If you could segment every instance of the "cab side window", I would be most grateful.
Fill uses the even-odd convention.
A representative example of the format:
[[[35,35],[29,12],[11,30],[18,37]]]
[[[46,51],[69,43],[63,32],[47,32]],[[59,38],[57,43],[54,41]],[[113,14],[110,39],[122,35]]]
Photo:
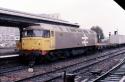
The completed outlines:
[[[51,37],[54,37],[54,31],[51,31]]]
[[[44,36],[43,34],[44,38],[50,38],[50,31],[48,30],[44,30]]]

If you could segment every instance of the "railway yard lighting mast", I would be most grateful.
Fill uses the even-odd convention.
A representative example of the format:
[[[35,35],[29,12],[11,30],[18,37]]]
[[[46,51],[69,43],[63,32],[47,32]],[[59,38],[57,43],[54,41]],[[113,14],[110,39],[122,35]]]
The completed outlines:
[[[114,31],[114,35],[118,35],[118,28],[114,28],[117,30]]]
[[[109,32],[109,39],[111,35],[111,32]]]

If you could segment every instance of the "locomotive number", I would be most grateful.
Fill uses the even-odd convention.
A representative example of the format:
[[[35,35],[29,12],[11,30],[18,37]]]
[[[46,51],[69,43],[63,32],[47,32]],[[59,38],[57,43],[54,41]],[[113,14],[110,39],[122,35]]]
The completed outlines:
[[[88,41],[88,37],[84,34],[82,38],[82,44],[84,44],[84,46],[87,46]]]

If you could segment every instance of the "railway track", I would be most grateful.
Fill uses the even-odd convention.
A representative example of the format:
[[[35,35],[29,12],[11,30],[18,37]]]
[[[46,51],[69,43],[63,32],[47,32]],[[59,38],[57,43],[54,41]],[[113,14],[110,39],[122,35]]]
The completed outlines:
[[[14,64],[12,68],[12,65],[9,69],[9,70],[6,68],[2,68],[0,71],[0,76],[4,75],[6,73],[10,73],[15,71],[24,70],[22,69],[27,69],[28,67],[20,64],[16,64],[15,66]]]
[[[18,56],[14,57],[16,56],[12,57],[2,58],[0,61],[0,77],[4,75],[3,74],[11,72],[20,70],[28,68],[27,66],[21,64],[19,60],[19,57]],[[8,53],[4,55],[10,54]]]
[[[117,50],[117,54],[115,51],[115,54],[111,53],[104,56],[98,57],[99,58],[88,59],[88,60],[77,63],[67,66],[60,68],[58,68],[54,70],[49,71],[44,73],[34,75],[30,77],[15,81],[16,82],[29,82],[27,81],[36,82],[53,82],[51,81],[55,82],[55,80],[60,79],[58,80],[62,79],[61,76],[62,78],[63,71],[67,71],[68,73],[72,73],[79,74],[80,72],[80,75],[82,71],[82,73],[86,73],[87,70],[88,72],[88,68],[89,68],[96,64],[104,61],[108,59],[112,59],[111,58],[119,55],[125,53],[125,51],[119,52]]]
[[[58,79],[60,79],[63,73],[63,71],[65,71],[73,73],[78,73],[79,69],[80,70],[84,71],[81,73],[85,73],[87,71],[86,68],[91,66],[92,65],[93,65],[102,61],[106,60],[106,58],[110,58],[111,57],[116,56],[119,54],[113,55],[109,55],[115,53],[119,51],[125,50],[125,48],[120,48],[122,49],[111,50],[113,51],[108,52],[98,55],[91,57],[86,58],[88,57],[85,58],[87,59],[83,58],[73,59],[70,61],[64,60],[66,61],[60,62],[57,63],[57,62],[46,65],[42,65],[34,67],[35,71],[33,73],[29,73],[27,72],[27,68],[23,68],[22,70],[22,68],[15,70],[11,70],[9,71],[8,69],[8,72],[3,71],[3,74],[1,70],[1,72],[2,76],[0,76],[0,81],[3,82],[15,82],[13,81],[18,82],[23,81],[25,82],[30,81],[34,81],[35,79],[35,82],[37,82],[36,79],[37,77],[39,81],[39,77],[40,78],[43,78],[41,79],[40,80],[40,82],[44,82],[51,81]],[[25,76],[22,76],[23,75]]]
[[[70,66],[72,67],[70,67],[57,70],[50,72],[51,73],[42,74],[35,76],[25,79],[19,81],[25,82],[29,81],[38,82],[63,82],[61,80],[63,79],[61,78],[63,73],[64,70],[65,72],[65,70],[69,73],[73,74],[74,73],[77,75],[83,73],[83,74],[88,72],[89,71],[88,68],[89,68],[96,64],[111,58],[112,57],[116,56],[119,54],[116,55],[111,55],[113,56],[103,58],[99,60],[96,60],[92,62],[90,62],[86,64],[82,64],[82,63],[78,65],[75,65],[75,67]],[[40,79],[43,78],[45,79]],[[120,54],[122,53],[118,53]],[[19,82],[18,80],[17,82]]]
[[[100,76],[95,79],[93,79],[87,82],[125,82],[125,57],[120,61],[122,62],[120,62],[111,69],[104,74]]]
[[[3,65],[0,65],[0,74],[9,73],[9,72],[17,71],[25,68],[26,69],[26,67],[24,67],[25,66],[18,63],[18,61],[16,59],[18,59],[16,58],[16,59],[14,58],[14,59],[8,59],[7,63],[5,63],[5,60]],[[91,57],[90,56],[85,56],[86,59],[84,59],[84,61],[81,62],[85,62],[89,60],[93,60],[96,59],[97,57],[102,57],[108,55],[108,53],[112,54],[111,53],[114,53],[120,50],[119,49],[117,50],[117,49],[116,50],[112,50],[111,52],[105,53],[99,55],[98,54],[95,54],[95,55],[91,55]],[[74,59],[71,59],[71,60],[74,60]],[[78,61],[78,60],[75,60],[75,61]],[[17,63],[14,63],[14,62],[17,62]],[[9,60],[11,60],[10,62]],[[123,48],[124,49],[124,48]],[[83,58],[82,58],[83,59]],[[65,60],[64,61],[65,61]],[[67,61],[67,60],[66,60]],[[80,63],[80,62],[79,62]],[[14,63],[14,64],[13,64]],[[77,64],[77,63],[76,63]],[[28,67],[27,68],[28,68]],[[9,68],[9,69],[8,69]]]
[[[15,48],[0,48],[0,69],[6,66],[10,66],[10,64],[12,64],[16,62],[19,62],[19,56],[18,51],[15,51]]]

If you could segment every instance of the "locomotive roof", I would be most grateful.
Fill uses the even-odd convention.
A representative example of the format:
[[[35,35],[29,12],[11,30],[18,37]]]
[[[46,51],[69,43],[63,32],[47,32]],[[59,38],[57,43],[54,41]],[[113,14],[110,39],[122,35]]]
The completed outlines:
[[[80,33],[78,32],[90,33],[95,34],[95,32],[89,29],[85,29],[77,28],[70,27],[70,28],[65,26],[59,25],[53,25],[49,24],[48,26],[48,24],[44,24],[43,22],[43,24],[41,23],[42,24],[30,26],[26,28],[27,30],[34,29],[41,29],[52,30],[62,32],[76,32]]]

